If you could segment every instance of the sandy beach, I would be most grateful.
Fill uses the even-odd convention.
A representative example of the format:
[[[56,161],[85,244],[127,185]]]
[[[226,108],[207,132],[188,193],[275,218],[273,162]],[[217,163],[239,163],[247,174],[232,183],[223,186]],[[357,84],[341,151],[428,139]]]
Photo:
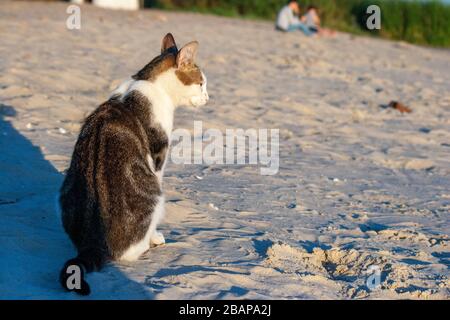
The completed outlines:
[[[209,104],[201,108],[181,107],[175,115],[175,128],[193,129],[193,121],[203,121],[204,130],[211,128],[272,128],[280,130],[280,165],[278,174],[264,177],[256,165],[180,165],[169,162],[165,171],[166,217],[160,228],[167,244],[150,249],[137,263],[111,263],[101,272],[87,275],[93,292],[88,299],[450,299],[450,51],[339,33],[335,38],[308,38],[299,33],[282,34],[275,31],[272,23],[195,14],[145,10],[134,12],[114,11],[81,5],[81,30],[67,30],[66,24],[68,4],[0,1],[0,299],[80,299],[75,294],[63,292],[57,280],[59,271],[65,261],[76,254],[56,215],[54,203],[84,118],[106,99],[114,88],[158,54],[161,38],[171,31],[180,45],[195,39],[200,43],[198,62],[208,77]],[[380,271],[380,284],[372,290],[366,285],[371,265]],[[412,109],[412,113],[403,113],[385,106],[392,100],[401,101]]]

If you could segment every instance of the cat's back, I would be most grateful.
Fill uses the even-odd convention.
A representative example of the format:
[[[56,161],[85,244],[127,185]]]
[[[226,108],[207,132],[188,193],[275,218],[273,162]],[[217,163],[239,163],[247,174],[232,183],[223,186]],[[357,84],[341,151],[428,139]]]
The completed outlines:
[[[71,163],[61,190],[61,197],[70,193],[83,193],[87,196],[94,196],[98,193],[98,189],[105,185],[106,174],[112,177],[124,174],[127,164],[144,160],[148,151],[148,133],[146,129],[149,125],[149,119],[145,111],[149,102],[142,99],[136,94],[132,94],[126,98],[113,97],[102,104],[87,117],[82,127],[74,149]]]
[[[128,131],[136,131],[135,127],[138,121],[142,121],[143,116],[139,114],[141,108],[131,107],[130,108],[128,96],[125,100],[118,97],[113,97],[102,104],[87,117],[81,129],[77,142],[81,142],[94,138],[100,131],[105,130],[110,131],[120,127]]]
[[[87,117],[81,129],[75,148],[74,153],[81,153],[85,156],[105,148],[114,149],[118,147],[131,147],[139,145],[145,148],[147,137],[147,133],[145,128],[150,126],[148,111],[150,103],[138,95],[140,94],[133,92],[124,98],[118,97],[113,97],[99,106],[92,114]],[[122,146],[121,141],[128,144]],[[106,147],[105,143],[109,144]]]

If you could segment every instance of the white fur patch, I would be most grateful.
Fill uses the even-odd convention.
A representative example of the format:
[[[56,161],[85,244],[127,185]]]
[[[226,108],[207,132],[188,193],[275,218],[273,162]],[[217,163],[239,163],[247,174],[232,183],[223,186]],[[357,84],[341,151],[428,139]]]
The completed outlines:
[[[134,79],[130,78],[121,83],[116,89],[112,91],[109,97],[110,98],[117,95],[121,97],[122,98],[124,94],[128,91],[129,87],[136,81]]]
[[[191,98],[190,99],[190,103],[195,107],[199,107],[205,105],[209,99],[209,96],[207,92],[207,79],[203,72],[202,73],[202,83],[199,89],[197,94],[193,94]],[[195,91],[196,88],[197,90],[198,85],[193,85]]]
[[[163,85],[159,79],[155,82],[141,81],[136,81],[128,88],[128,92],[135,90],[146,96],[152,105],[151,110],[155,118],[155,122],[160,124],[163,129],[169,138],[172,131],[175,106],[171,98],[168,94]]]
[[[160,185],[161,187],[162,185],[162,181],[163,173],[166,161],[165,163],[164,163],[162,168],[160,169],[162,170],[156,171],[156,170],[154,166],[154,162],[153,159],[150,154],[147,154],[147,160],[150,170],[154,173],[157,178]]]
[[[150,170],[154,173],[156,173],[154,165],[154,162],[150,154],[147,154],[147,160]]]

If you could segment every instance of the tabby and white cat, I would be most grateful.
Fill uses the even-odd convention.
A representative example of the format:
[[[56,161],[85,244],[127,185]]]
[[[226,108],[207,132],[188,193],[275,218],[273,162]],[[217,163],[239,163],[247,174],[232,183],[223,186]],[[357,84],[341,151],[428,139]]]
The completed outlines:
[[[164,199],[162,187],[162,177],[170,143],[175,107],[182,105],[203,106],[209,99],[206,89],[206,78],[194,61],[199,43],[194,40],[178,50],[172,35],[168,33],[162,40],[161,54],[155,58],[129,80],[115,90],[109,100],[98,107],[86,120],[82,128],[75,146],[70,166],[60,191],[59,203],[61,208],[63,226],[78,250],[78,256],[67,261],[60,273],[60,282],[65,289],[85,295],[90,293],[90,289],[84,278],[85,273],[100,269],[108,261],[120,260],[133,261],[150,248],[151,244],[159,245],[165,241],[163,236],[156,228],[164,213]],[[72,266],[78,266],[81,271],[81,286],[77,288],[69,288],[67,281],[71,275]]]

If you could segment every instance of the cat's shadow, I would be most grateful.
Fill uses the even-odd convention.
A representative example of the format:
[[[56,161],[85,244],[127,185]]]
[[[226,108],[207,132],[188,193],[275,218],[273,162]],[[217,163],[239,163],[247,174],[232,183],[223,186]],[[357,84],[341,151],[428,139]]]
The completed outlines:
[[[58,279],[59,271],[66,260],[75,256],[76,252],[68,237],[64,232],[55,208],[57,193],[64,177],[44,157],[39,147],[34,146],[28,139],[15,129],[7,119],[17,116],[15,109],[11,106],[0,103],[0,246],[0,299],[77,299],[82,298],[74,293],[67,293],[61,288]],[[140,284],[130,279],[114,265],[107,265],[102,272],[89,274],[86,279],[90,284],[92,292],[86,299],[150,299],[154,296]]]

